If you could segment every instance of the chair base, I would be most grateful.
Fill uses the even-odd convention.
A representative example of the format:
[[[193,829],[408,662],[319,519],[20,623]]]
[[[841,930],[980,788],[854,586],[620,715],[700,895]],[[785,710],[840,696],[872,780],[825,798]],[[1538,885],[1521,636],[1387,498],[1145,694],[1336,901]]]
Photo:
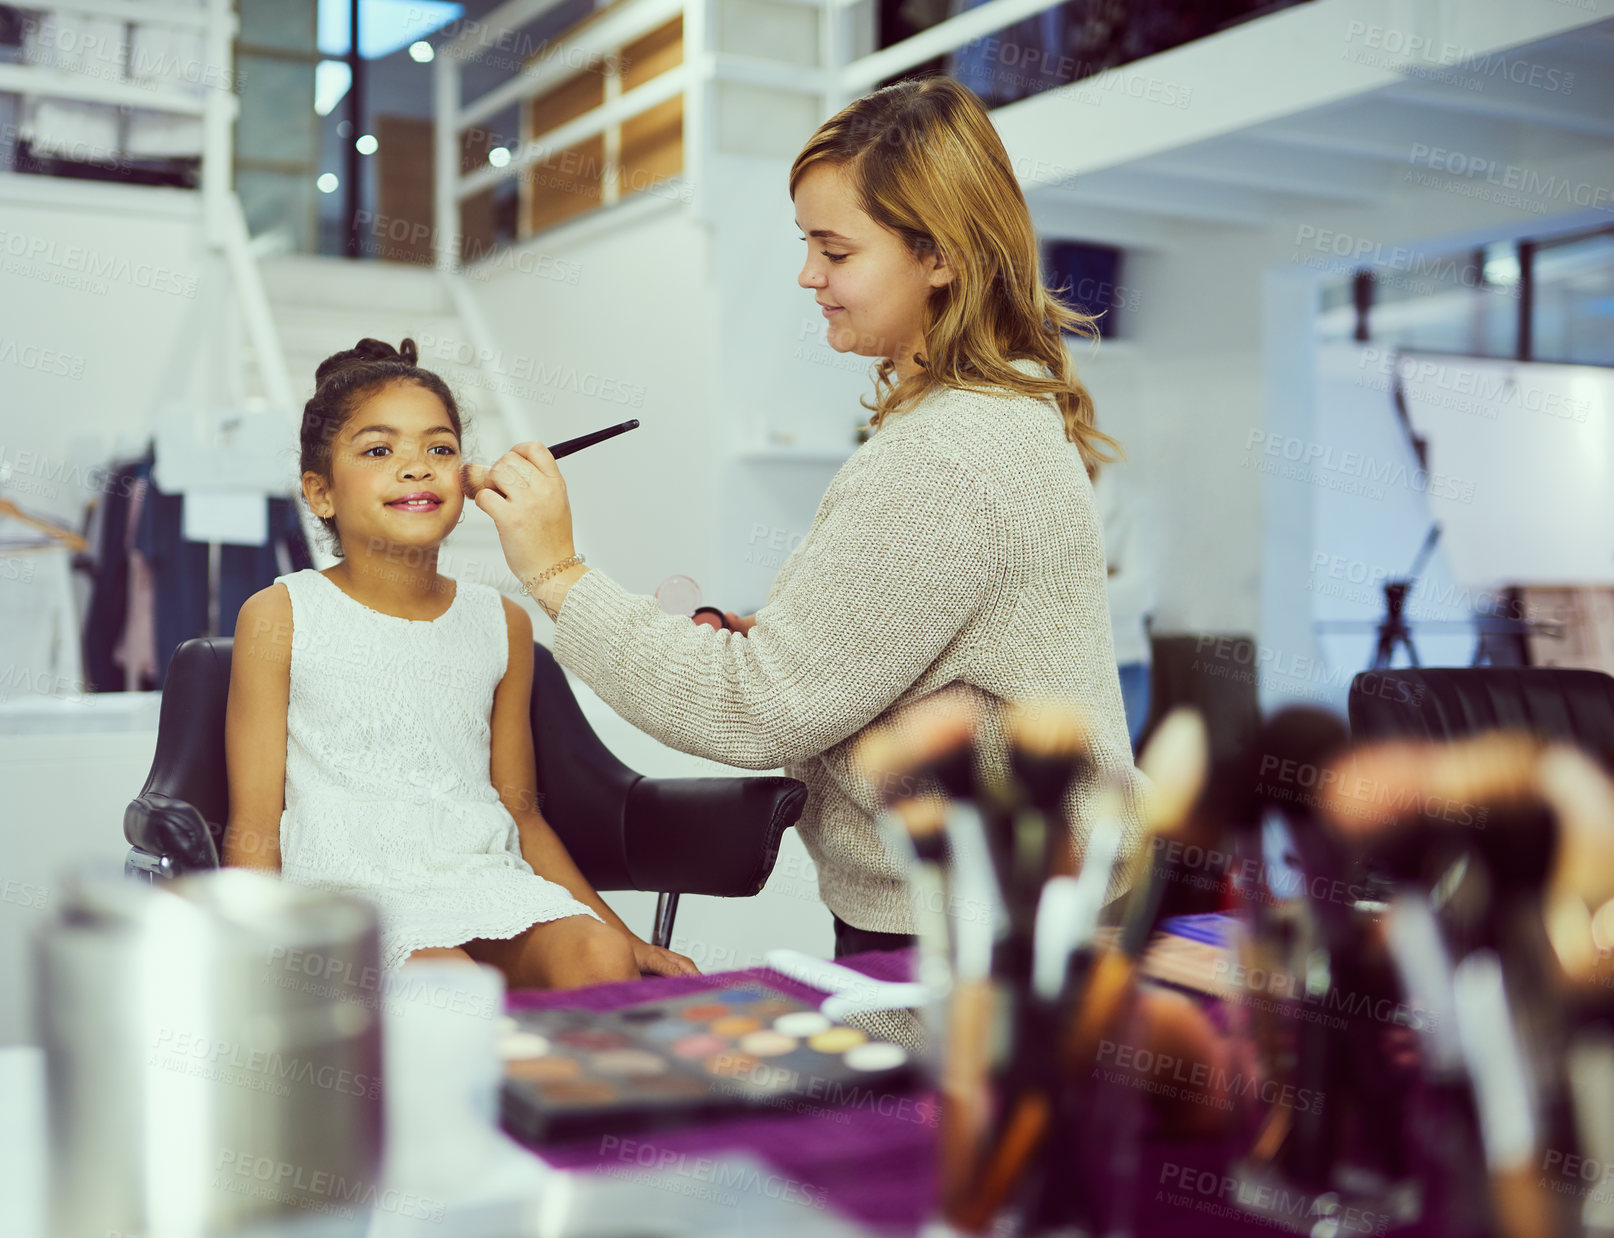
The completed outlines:
[[[166,855],[158,856],[137,848],[131,848],[126,857],[124,869],[124,877],[154,883],[160,880],[171,880],[177,875],[170,860]]]
[[[651,945],[668,949],[672,938],[674,924],[680,897],[678,892],[662,892],[658,896],[651,940]]]

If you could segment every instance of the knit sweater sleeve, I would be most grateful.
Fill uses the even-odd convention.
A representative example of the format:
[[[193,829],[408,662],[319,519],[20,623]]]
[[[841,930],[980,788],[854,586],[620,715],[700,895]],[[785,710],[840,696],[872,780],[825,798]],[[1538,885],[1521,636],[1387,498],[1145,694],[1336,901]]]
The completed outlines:
[[[826,751],[877,718],[917,681],[986,601],[1000,566],[991,482],[980,472],[917,441],[905,441],[875,455],[841,485],[747,637],[663,612],[653,597],[632,595],[599,570],[588,570],[569,589],[556,619],[554,653],[560,664],[580,676],[618,715],[673,748],[745,769],[769,769]]]

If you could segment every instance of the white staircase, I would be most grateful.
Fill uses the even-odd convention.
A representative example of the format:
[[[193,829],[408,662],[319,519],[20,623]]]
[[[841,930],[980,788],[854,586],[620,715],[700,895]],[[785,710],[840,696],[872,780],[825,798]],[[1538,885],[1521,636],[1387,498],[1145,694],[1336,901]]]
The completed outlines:
[[[262,258],[258,264],[297,403],[292,426],[293,443],[304,402],[313,394],[316,368],[325,358],[369,336],[397,347],[405,337],[416,340],[420,367],[439,373],[454,394],[466,427],[465,456],[487,463],[524,436],[502,408],[493,386],[510,381],[478,363],[478,348],[456,308],[447,281],[432,268],[376,261],[292,254]],[[439,567],[446,574],[497,585],[510,583],[491,521],[479,511],[467,509],[463,522],[445,544]],[[322,529],[304,513],[316,565],[324,567],[336,561],[324,545]],[[249,347],[245,364],[247,392],[268,390]]]

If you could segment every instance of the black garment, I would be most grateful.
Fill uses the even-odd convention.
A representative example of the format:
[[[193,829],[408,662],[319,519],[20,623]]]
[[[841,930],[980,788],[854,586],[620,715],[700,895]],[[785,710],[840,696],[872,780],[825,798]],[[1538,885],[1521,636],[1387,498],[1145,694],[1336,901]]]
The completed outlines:
[[[873,951],[890,951],[908,948],[916,945],[916,936],[909,934],[881,932],[857,928],[848,924],[832,913],[834,922],[835,944],[834,958],[839,959],[849,955]]]
[[[186,640],[208,634],[209,586],[209,545],[188,541],[183,538],[183,495],[162,493],[149,478],[135,535],[135,543],[150,565],[154,591],[157,688],[161,689],[173,651]]]
[[[314,566],[294,502],[281,498],[270,498],[268,502],[268,541],[262,546],[227,544],[221,546],[218,583],[218,636],[232,635],[242,605],[250,596],[273,583],[278,576]]]
[[[112,657],[125,625],[128,599],[128,556],[124,545],[133,484],[138,474],[137,464],[129,463],[118,466],[106,474],[106,483],[100,499],[99,535],[96,558],[90,568],[92,582],[83,631],[83,657],[87,692],[124,691],[125,671]]]

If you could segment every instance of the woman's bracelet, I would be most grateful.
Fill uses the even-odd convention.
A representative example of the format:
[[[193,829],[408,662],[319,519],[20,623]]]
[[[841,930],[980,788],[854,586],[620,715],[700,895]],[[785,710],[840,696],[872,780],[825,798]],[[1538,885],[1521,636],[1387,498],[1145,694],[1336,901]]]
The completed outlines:
[[[554,565],[541,574],[523,583],[520,592],[529,595],[535,595],[537,588],[553,576],[572,566],[584,563],[586,558],[581,554],[574,554],[573,556]]]

